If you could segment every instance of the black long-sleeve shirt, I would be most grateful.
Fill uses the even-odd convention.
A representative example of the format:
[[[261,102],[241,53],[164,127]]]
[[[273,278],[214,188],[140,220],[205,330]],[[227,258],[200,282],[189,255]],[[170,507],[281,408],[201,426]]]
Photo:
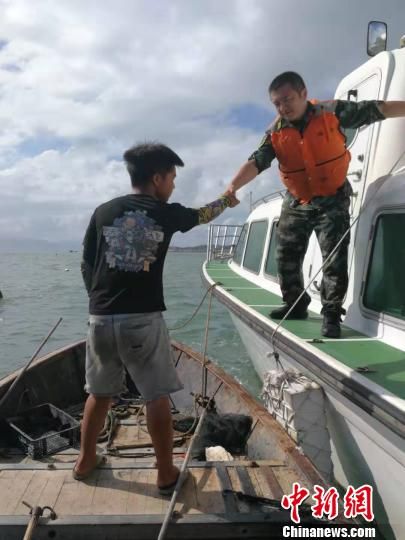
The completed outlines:
[[[83,244],[83,255],[81,269],[85,285],[89,295],[89,313],[96,315],[103,315],[160,311],[165,310],[162,279],[164,262],[172,235],[178,231],[185,232],[200,224],[209,222],[225,210],[230,204],[230,199],[225,196],[199,209],[188,208],[176,203],[169,204],[161,202],[149,195],[130,194],[110,201],[98,207],[93,214],[86,232]]]

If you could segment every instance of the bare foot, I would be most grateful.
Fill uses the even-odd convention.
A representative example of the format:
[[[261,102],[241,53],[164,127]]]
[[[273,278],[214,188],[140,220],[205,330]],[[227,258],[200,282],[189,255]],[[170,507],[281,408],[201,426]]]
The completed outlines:
[[[95,468],[102,462],[102,456],[96,454],[96,455],[89,457],[84,457],[79,455],[74,467],[74,471],[79,475],[86,475]]]
[[[173,465],[170,471],[160,471],[158,472],[157,483],[158,487],[164,487],[173,484],[177,479],[180,473],[180,471],[177,467]]]

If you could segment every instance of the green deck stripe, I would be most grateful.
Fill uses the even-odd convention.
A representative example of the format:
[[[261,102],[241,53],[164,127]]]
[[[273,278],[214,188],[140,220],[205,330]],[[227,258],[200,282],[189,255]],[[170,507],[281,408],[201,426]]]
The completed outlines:
[[[302,339],[308,340],[315,339],[323,339],[322,343],[310,343],[316,348],[328,354],[345,365],[353,369],[366,366],[377,373],[362,373],[365,377],[381,386],[400,398],[405,399],[405,352],[390,346],[376,339],[365,340],[368,336],[342,325],[342,338],[352,341],[336,340],[329,340],[320,334],[322,317],[311,311],[309,318],[305,320],[292,320],[283,322],[282,327]],[[247,305],[260,304],[281,305],[282,301],[280,296],[259,288],[247,280],[239,276],[224,263],[215,262],[208,263],[207,271],[211,278],[222,283],[223,287],[236,298]],[[264,306],[255,306],[249,308],[268,318],[272,308]],[[250,289],[240,289],[236,287],[249,287]],[[236,276],[238,279],[228,279]]]
[[[376,382],[396,395],[405,399],[405,352],[390,346],[378,340],[372,340],[370,341],[344,342],[330,342],[326,344],[329,353],[338,360],[354,368],[367,366],[377,372],[374,374],[367,374],[368,378]],[[315,344],[316,347],[322,350],[323,344]],[[349,356],[350,358],[350,365],[344,359]]]

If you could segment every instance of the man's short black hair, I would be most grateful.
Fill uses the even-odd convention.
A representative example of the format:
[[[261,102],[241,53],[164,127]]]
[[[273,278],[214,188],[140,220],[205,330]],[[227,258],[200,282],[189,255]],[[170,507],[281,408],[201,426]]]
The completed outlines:
[[[150,142],[134,146],[128,149],[123,155],[131,181],[133,187],[141,187],[147,185],[155,174],[166,174],[175,166],[184,166],[184,163],[176,153],[168,147],[162,144],[154,142]]]
[[[269,86],[269,93],[276,91],[281,87],[287,84],[289,84],[295,91],[300,92],[306,88],[304,81],[301,76],[297,73],[292,71],[288,71],[279,75],[273,80]]]

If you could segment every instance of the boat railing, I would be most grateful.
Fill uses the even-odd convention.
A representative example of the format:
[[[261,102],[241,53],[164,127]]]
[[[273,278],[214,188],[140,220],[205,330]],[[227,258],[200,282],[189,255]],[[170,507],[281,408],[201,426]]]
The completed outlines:
[[[284,196],[286,192],[286,190],[279,190],[275,192],[271,192],[271,193],[264,196],[251,204],[251,210],[255,209],[257,207],[262,204],[266,203],[273,199],[280,198],[278,197],[284,198]]]
[[[226,260],[232,258],[234,251],[239,239],[243,225],[228,225],[210,224],[208,232],[207,253],[207,261],[218,260]]]

